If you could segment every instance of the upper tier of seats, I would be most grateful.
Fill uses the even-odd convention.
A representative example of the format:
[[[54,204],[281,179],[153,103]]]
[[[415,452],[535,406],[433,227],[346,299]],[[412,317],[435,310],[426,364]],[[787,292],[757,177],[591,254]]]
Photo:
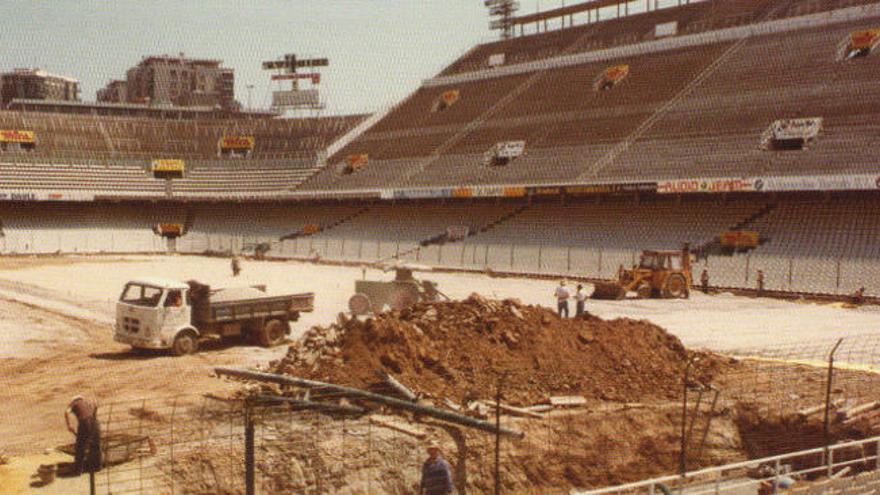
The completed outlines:
[[[839,56],[852,31],[880,27],[878,10],[858,10],[866,17],[831,24],[799,27],[805,18],[820,23],[833,18],[823,11],[867,3],[863,1],[753,1],[745,2],[708,2],[503,42],[515,46],[592,29],[621,32],[613,27],[639,22],[650,24],[682,16],[692,23],[745,15],[753,22],[776,20],[772,32],[717,39],[713,33],[701,34],[676,47],[639,50],[646,44],[635,44],[609,58],[572,65],[530,66],[528,71],[497,77],[485,74],[473,79],[424,85],[377,124],[329,159],[331,165],[300,186],[300,190],[340,190],[387,187],[391,185],[420,187],[489,184],[531,184],[569,182],[662,180],[690,177],[794,175],[876,171],[879,158],[875,123],[880,115],[880,85],[876,85],[880,55],[844,61]],[[778,152],[761,150],[762,133],[778,118],[821,117],[825,121],[819,140],[806,150]],[[483,164],[484,153],[499,141],[525,140],[527,154],[500,168]],[[628,64],[629,75],[610,91],[594,91],[593,82],[608,66]],[[353,175],[340,174],[341,164],[352,154],[369,154],[369,164]],[[431,111],[443,92],[456,89],[459,100],[443,112]]]
[[[492,54],[505,54],[505,64],[514,64],[543,59],[562,54],[596,50],[656,39],[654,26],[668,22],[677,21],[677,33],[681,35],[692,34],[756,22],[767,19],[779,19],[832,10],[855,5],[874,3],[870,0],[816,0],[808,1],[786,0],[708,0],[673,8],[669,8],[607,20],[603,19],[582,25],[482,44],[471,50],[441,72],[443,76],[489,68],[488,61]]]
[[[218,141],[225,136],[254,136],[255,142],[251,157],[255,159],[297,158],[313,156],[363,120],[365,115],[293,119],[160,120],[159,119],[10,111],[0,111],[0,129],[30,130],[35,132],[37,144],[34,154],[66,158],[185,158],[204,159],[218,156]]]

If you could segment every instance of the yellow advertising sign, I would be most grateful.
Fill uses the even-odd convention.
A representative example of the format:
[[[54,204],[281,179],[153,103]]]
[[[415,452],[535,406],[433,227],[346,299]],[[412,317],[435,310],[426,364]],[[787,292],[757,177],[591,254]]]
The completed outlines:
[[[25,130],[0,130],[0,142],[15,143],[35,143],[35,134],[33,131]]]
[[[232,150],[253,150],[255,143],[255,138],[252,136],[224,136],[219,140],[218,145],[221,150],[225,149]]]
[[[459,198],[468,198],[473,196],[473,190],[470,188],[457,188],[452,190],[452,197]]]
[[[746,248],[753,248],[758,246],[759,242],[759,233],[752,231],[725,231],[720,236],[720,244],[725,247]]]
[[[878,36],[880,36],[880,29],[868,29],[866,30],[861,30],[852,32],[850,45],[852,50],[860,50],[871,49],[877,40]]]
[[[526,194],[526,187],[505,187],[503,190],[503,197],[524,197]]]
[[[177,236],[182,235],[184,228],[184,224],[172,223],[158,223],[157,228],[158,232],[163,235],[172,235]]]
[[[629,71],[629,65],[625,64],[620,64],[607,68],[604,72],[603,77],[607,82],[616,83],[624,79],[628,75]]]
[[[183,172],[185,169],[185,164],[183,160],[175,159],[158,159],[152,161],[152,172]]]
[[[367,164],[369,160],[369,154],[354,154],[347,156],[346,161],[353,169],[357,169]]]
[[[449,90],[445,91],[441,94],[441,98],[442,102],[448,106],[453,104],[459,100],[460,94],[459,90]]]

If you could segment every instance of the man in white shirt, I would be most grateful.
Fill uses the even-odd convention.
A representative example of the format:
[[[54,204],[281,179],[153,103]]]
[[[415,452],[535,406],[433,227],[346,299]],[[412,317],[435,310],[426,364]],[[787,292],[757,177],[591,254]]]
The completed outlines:
[[[564,312],[564,317],[569,317],[569,310],[568,299],[570,298],[570,294],[568,290],[565,285],[566,285],[564,279],[557,288],[555,294],[557,301],[557,307],[559,316],[562,317]]]

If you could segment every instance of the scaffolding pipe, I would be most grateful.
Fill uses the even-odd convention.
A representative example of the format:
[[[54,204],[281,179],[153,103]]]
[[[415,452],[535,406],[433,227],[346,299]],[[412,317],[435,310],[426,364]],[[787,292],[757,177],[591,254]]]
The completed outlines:
[[[506,428],[497,428],[494,424],[438,408],[418,404],[354,388],[328,383],[310,380],[292,376],[252,371],[226,367],[214,367],[215,374],[259,381],[308,388],[320,388],[358,398],[381,403],[397,408],[411,411],[452,423],[481,430],[495,434],[499,433],[523,439],[524,433]]]

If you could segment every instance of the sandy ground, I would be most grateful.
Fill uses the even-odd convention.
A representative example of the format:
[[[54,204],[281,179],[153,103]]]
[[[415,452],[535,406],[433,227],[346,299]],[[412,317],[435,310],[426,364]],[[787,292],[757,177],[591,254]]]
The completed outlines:
[[[196,279],[220,288],[266,283],[270,292],[298,292],[311,291],[316,293],[316,311],[303,317],[293,330],[299,333],[313,324],[325,324],[347,308],[347,301],[353,292],[353,281],[363,275],[360,268],[318,265],[296,262],[266,262],[244,261],[242,276],[232,278],[227,259],[185,256],[164,257],[86,258],[87,262],[68,264],[55,262],[29,267],[19,261],[15,268],[5,270],[0,263],[0,280],[15,281],[37,286],[53,293],[36,295],[41,299],[66,299],[79,307],[112,317],[114,302],[127,279],[143,276],[159,276],[183,280]],[[751,298],[722,294],[708,296],[695,291],[689,300],[661,300],[587,301],[587,310],[604,318],[626,317],[650,320],[678,336],[686,345],[720,351],[743,348],[772,347],[786,343],[835,339],[840,336],[876,333],[880,330],[880,308],[869,306],[851,310],[828,304],[791,302],[762,298]],[[474,291],[493,298],[516,297],[529,304],[554,305],[553,294],[556,281],[488,277],[475,274],[430,273],[419,276],[437,281],[442,291],[454,298],[463,298]],[[367,279],[392,279],[392,274],[368,269]],[[15,297],[7,284],[0,283],[0,296]]]
[[[0,259],[0,402],[8,405],[0,430],[4,450],[10,453],[38,453],[72,439],[63,427],[62,411],[72,395],[79,393],[91,394],[106,402],[147,397],[165,397],[222,390],[231,386],[211,376],[212,365],[254,366],[283,356],[286,346],[270,349],[248,346],[207,348],[197,355],[177,358],[164,354],[138,356],[111,340],[114,302],[126,280],[144,276],[159,276],[182,280],[197,279],[216,287],[267,284],[270,292],[316,292],[316,312],[304,316],[294,327],[295,336],[315,324],[326,324],[347,307],[354,280],[362,276],[360,268],[316,265],[296,262],[266,262],[244,261],[242,276],[231,278],[228,259],[182,256],[99,257],[50,259]],[[832,339],[839,336],[874,333],[880,328],[880,311],[876,308],[845,309],[836,306],[695,293],[689,301],[588,301],[588,310],[604,318],[627,317],[652,320],[681,338],[687,346],[724,350],[780,345],[785,343]],[[494,298],[516,297],[529,304],[553,305],[554,281],[505,278],[497,279],[475,274],[427,273],[420,276],[438,281],[440,289],[453,298],[463,298],[475,291]],[[390,279],[392,274],[368,269],[368,279]]]

